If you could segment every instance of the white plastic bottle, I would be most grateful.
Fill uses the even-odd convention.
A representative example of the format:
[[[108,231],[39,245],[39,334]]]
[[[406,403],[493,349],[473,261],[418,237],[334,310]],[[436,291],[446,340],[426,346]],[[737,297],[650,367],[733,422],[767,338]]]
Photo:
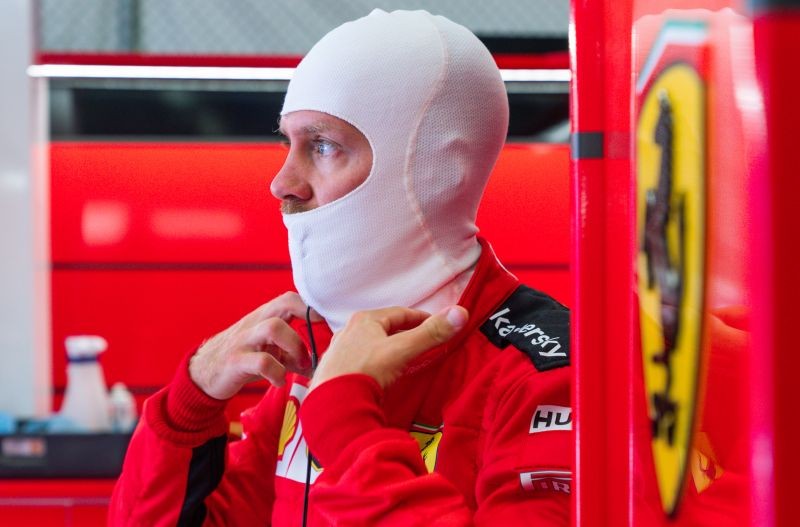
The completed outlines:
[[[118,382],[112,386],[109,397],[112,431],[119,433],[126,433],[132,431],[137,421],[137,413],[135,399],[124,383]]]
[[[70,421],[81,431],[92,432],[108,432],[112,429],[109,409],[109,399],[102,368],[98,361],[98,356],[107,349],[107,341],[100,336],[88,335],[78,335],[65,338],[68,362],[67,371],[67,387],[60,415]]]

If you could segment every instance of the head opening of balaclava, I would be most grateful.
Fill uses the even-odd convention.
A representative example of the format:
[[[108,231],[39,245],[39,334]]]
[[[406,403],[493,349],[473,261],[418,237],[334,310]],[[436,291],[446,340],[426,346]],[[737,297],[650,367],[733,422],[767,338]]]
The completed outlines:
[[[284,215],[295,284],[304,301],[320,313],[335,331],[341,328],[354,311],[391,306],[404,306],[436,311],[457,301],[480,254],[475,217],[486,182],[505,139],[508,122],[508,104],[504,85],[489,51],[469,30],[440,16],[421,11],[375,12],[336,28],[320,40],[300,63],[289,85],[281,115],[300,110],[321,111],[351,123],[366,136],[373,150],[373,164],[370,174],[360,186],[343,197],[309,211]]]

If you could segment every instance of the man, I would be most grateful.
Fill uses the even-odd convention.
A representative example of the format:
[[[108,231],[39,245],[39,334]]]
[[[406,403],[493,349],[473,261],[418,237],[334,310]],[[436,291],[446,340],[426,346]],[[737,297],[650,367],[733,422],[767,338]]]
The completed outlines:
[[[568,351],[569,347],[568,310],[547,296],[523,286],[497,262],[488,244],[476,237],[475,216],[486,181],[505,139],[509,108],[500,75],[487,49],[466,28],[422,11],[376,12],[329,32],[304,58],[288,87],[280,126],[290,145],[285,165],[272,181],[271,190],[282,203],[297,291],[270,301],[206,343],[182,364],[171,384],[147,402],[112,500],[110,516],[113,525],[517,525],[564,525],[568,524],[571,453]],[[244,438],[226,446],[224,404],[246,383],[263,377],[273,384],[257,407],[243,414]],[[323,355],[318,368],[312,372],[316,349]]]

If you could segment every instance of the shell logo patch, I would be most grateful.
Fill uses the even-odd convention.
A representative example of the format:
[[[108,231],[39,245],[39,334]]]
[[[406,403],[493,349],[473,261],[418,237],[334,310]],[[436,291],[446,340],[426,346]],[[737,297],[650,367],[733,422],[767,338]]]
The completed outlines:
[[[277,476],[287,478],[305,484],[309,453],[302,431],[302,426],[298,419],[298,410],[308,391],[308,387],[295,383],[291,386],[290,395],[286,404],[278,446],[278,457],[275,472]],[[312,470],[310,476],[310,483],[314,483],[323,470],[312,457]]]
[[[673,516],[680,502],[689,461],[700,373],[705,263],[705,110],[705,88],[701,75],[706,28],[703,24],[670,21],[665,25],[648,61],[650,78],[639,79],[641,93],[636,134],[637,235],[638,244],[637,265],[641,345],[645,389],[651,426],[651,443],[655,470],[663,511]]]
[[[287,402],[284,414],[283,422],[279,438],[278,459],[282,458],[287,444],[294,436],[297,428],[297,418],[299,403],[295,398],[290,398]]]

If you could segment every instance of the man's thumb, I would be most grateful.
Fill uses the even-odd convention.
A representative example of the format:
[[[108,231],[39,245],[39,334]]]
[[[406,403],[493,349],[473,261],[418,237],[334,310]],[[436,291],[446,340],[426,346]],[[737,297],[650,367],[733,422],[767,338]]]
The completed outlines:
[[[427,318],[416,328],[398,333],[392,337],[396,345],[402,349],[407,359],[444,343],[448,341],[464,327],[468,319],[468,311],[460,306],[449,306],[438,313]]]
[[[465,326],[468,320],[469,315],[466,309],[457,305],[446,308],[433,317],[431,317],[425,322],[429,322],[432,318],[438,324],[437,319],[442,316],[450,328],[439,328],[444,330],[447,335],[445,340],[449,340],[453,336]]]
[[[454,305],[446,308],[434,315],[428,318],[416,329],[424,333],[431,343],[428,347],[433,347],[444,343],[448,341],[464,327],[468,319],[468,313],[466,309],[460,306]]]

